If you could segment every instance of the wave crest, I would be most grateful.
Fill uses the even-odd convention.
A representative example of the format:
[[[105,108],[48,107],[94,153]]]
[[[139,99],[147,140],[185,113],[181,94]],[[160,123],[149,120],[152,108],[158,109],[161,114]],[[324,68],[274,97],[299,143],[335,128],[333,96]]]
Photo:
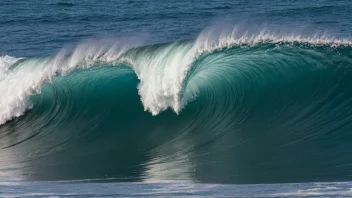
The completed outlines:
[[[348,47],[352,46],[352,41],[345,39],[337,39],[332,37],[322,36],[306,37],[298,35],[275,36],[266,31],[262,31],[257,34],[239,34],[235,29],[230,33],[222,34],[215,36],[208,32],[201,33],[195,41],[178,41],[170,43],[160,44],[141,47],[141,44],[132,39],[128,40],[118,41],[105,40],[84,42],[76,46],[72,52],[66,49],[61,50],[55,57],[31,58],[18,62],[19,59],[7,56],[0,58],[0,110],[0,125],[13,118],[22,115],[26,109],[32,107],[28,97],[34,93],[39,93],[43,82],[51,82],[58,75],[64,75],[69,72],[81,68],[86,69],[93,66],[116,65],[127,63],[136,73],[140,81],[138,86],[139,94],[145,110],[155,115],[169,108],[178,114],[182,109],[196,94],[198,88],[193,85],[187,85],[188,80],[194,76],[193,70],[204,71],[205,65],[199,66],[197,62],[200,57],[213,53],[218,50],[235,47],[244,48],[260,48],[265,44],[275,45],[276,47],[297,45],[296,47],[306,46],[311,47],[325,46],[329,48]],[[16,65],[12,70],[7,69],[16,63]],[[209,57],[207,61],[213,61],[219,57],[213,59]],[[188,86],[192,91],[184,89]]]

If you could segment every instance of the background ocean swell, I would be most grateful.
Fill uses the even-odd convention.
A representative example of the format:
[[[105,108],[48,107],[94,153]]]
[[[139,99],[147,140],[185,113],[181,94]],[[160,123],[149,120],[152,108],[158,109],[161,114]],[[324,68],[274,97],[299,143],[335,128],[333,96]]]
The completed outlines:
[[[252,183],[265,182],[289,182],[343,180],[349,180],[351,159],[349,152],[352,92],[349,87],[351,79],[352,48],[350,40],[336,39],[327,37],[277,36],[264,32],[257,34],[238,35],[234,32],[213,38],[201,34],[198,39],[143,46],[137,43],[88,42],[79,45],[71,52],[61,51],[58,55],[51,57],[16,59],[8,56],[2,57],[0,71],[1,138],[1,170],[4,175],[16,174],[27,179],[42,180],[101,178],[116,178],[134,180],[167,180],[171,179],[194,180],[204,182]]]

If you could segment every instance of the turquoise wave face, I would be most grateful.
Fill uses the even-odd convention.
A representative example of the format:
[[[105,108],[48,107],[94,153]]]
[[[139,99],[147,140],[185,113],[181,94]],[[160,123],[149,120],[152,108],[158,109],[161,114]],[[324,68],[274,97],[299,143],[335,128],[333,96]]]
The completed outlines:
[[[0,86],[3,94],[0,101],[1,108],[0,145],[1,169],[3,176],[14,175],[32,180],[53,180],[107,178],[115,178],[119,180],[186,180],[213,183],[261,183],[350,180],[350,175],[352,130],[352,92],[350,88],[352,76],[352,47],[348,41],[312,38],[262,36],[231,39],[184,41],[140,47],[122,48],[118,45],[95,45],[89,48],[85,45],[78,46],[72,54],[63,53],[53,57],[17,60],[7,57]]]

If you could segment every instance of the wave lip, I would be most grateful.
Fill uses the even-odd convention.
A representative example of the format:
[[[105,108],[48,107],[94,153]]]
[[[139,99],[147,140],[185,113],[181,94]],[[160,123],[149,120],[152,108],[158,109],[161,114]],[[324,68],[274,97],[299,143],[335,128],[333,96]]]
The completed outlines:
[[[182,97],[183,91],[189,71],[194,65],[198,58],[204,54],[210,54],[217,50],[236,46],[243,47],[252,47],[264,44],[309,46],[313,47],[324,46],[333,48],[347,46],[352,46],[352,41],[345,39],[337,39],[325,36],[306,37],[290,35],[291,36],[276,36],[263,31],[258,34],[249,35],[247,34],[237,34],[235,30],[233,32],[213,38],[211,34],[203,33],[194,41],[183,41],[165,44],[135,48],[137,45],[116,42],[112,44],[107,42],[90,42],[79,44],[70,55],[64,49],[54,57],[27,59],[18,64],[14,69],[9,72],[6,70],[18,61],[16,58],[5,56],[0,59],[0,85],[2,96],[1,103],[0,123],[4,123],[11,118],[22,115],[27,106],[31,106],[27,99],[34,92],[39,92],[41,87],[44,82],[51,81],[58,74],[64,75],[68,72],[81,68],[89,68],[98,64],[108,64],[119,65],[126,63],[131,66],[137,75],[140,81],[138,88],[142,102],[146,111],[150,111],[152,115],[156,115],[169,108],[178,114],[181,110],[190,99]]]

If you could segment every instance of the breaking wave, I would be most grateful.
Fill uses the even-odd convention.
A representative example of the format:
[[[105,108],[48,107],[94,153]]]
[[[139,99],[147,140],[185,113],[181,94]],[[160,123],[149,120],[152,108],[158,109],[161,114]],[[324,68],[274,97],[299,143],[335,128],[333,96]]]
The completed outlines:
[[[74,179],[115,177],[122,178],[157,179],[194,179],[206,182],[232,182],[236,183],[329,180],[345,180],[349,178],[352,160],[347,151],[351,149],[348,143],[352,136],[349,132],[352,128],[352,42],[347,39],[337,39],[325,36],[310,37],[293,35],[277,36],[264,31],[257,34],[238,34],[234,32],[214,37],[202,33],[197,39],[150,45],[143,45],[127,39],[118,41],[87,41],[77,45],[73,50],[63,49],[57,55],[49,57],[19,58],[4,56],[0,58],[0,156],[4,161],[1,169],[4,173],[15,171],[10,165],[17,164],[24,172],[19,174],[30,179]]]

